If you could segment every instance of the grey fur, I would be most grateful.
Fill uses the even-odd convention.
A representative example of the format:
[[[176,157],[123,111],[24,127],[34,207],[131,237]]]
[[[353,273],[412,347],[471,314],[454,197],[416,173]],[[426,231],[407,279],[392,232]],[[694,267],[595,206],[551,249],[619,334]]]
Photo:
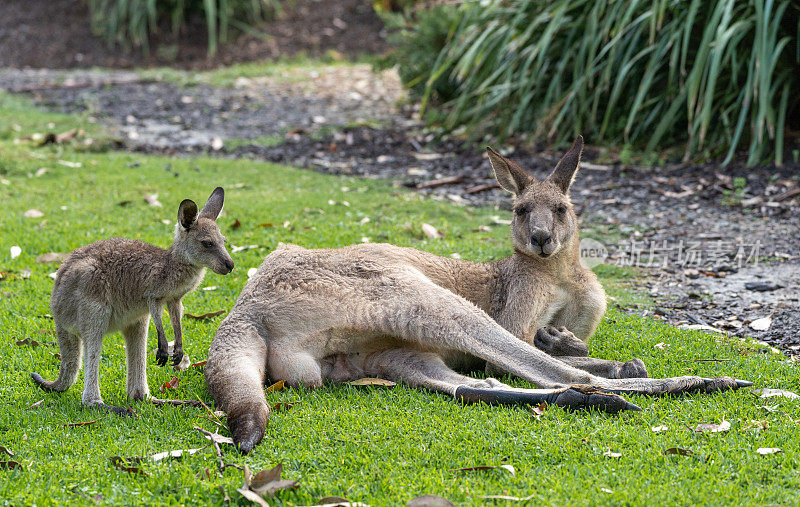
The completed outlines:
[[[51,307],[62,360],[57,380],[49,382],[32,372],[34,382],[45,390],[65,391],[76,381],[83,357],[85,361],[83,403],[87,406],[104,405],[99,388],[99,371],[100,353],[104,336],[118,330],[122,332],[126,347],[127,373],[127,396],[135,401],[150,398],[146,375],[147,330],[150,316],[154,321],[158,336],[157,358],[162,367],[167,361],[167,342],[161,319],[163,305],[167,306],[175,337],[173,364],[179,363],[183,356],[181,325],[182,308],[181,298],[200,284],[208,267],[219,274],[228,274],[233,268],[233,261],[225,248],[224,239],[214,219],[219,215],[198,215],[197,206],[193,201],[185,200],[180,204],[172,247],[166,250],[143,242],[120,238],[102,240],[74,250],[58,269],[51,298]],[[217,198],[212,208],[221,210],[222,189],[217,187],[209,200]]]
[[[539,182],[493,150],[488,152],[499,182],[515,195],[511,235],[515,253],[508,258],[484,264],[440,257],[423,251],[384,244],[366,244],[330,250],[309,250],[295,245],[283,245],[267,256],[214,336],[205,372],[209,389],[218,407],[227,412],[232,436],[242,452],[248,452],[262,439],[269,412],[262,387],[265,379],[286,381],[291,386],[320,387],[325,380],[339,382],[366,376],[381,377],[449,394],[463,400],[496,403],[536,403],[544,401],[572,408],[594,407],[610,411],[639,408],[608,392],[655,394],[734,388],[745,384],[729,378],[707,379],[696,377],[649,379],[643,363],[637,359],[626,362],[588,358],[584,342],[592,335],[606,309],[605,293],[594,274],[579,263],[577,219],[562,181],[571,181],[580,157],[580,142],[576,142],[555,178]],[[485,367],[491,371],[507,372],[531,382],[542,389],[513,389],[492,378],[474,379],[454,371]],[[548,241],[532,241],[538,232],[548,237]],[[573,160],[576,167],[566,174]]]

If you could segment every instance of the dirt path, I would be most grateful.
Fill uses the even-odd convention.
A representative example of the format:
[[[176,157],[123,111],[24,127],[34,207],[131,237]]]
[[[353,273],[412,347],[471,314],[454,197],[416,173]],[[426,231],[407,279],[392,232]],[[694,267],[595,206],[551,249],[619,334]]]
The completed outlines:
[[[239,78],[232,87],[221,88],[205,85],[182,87],[172,83],[143,81],[133,73],[77,71],[66,72],[0,70],[0,87],[29,96],[43,108],[70,113],[88,111],[113,129],[129,150],[175,154],[209,153],[216,156],[243,157],[285,163],[318,171],[389,179],[438,199],[464,204],[508,207],[508,197],[494,185],[491,169],[481,150],[453,141],[437,141],[416,121],[414,107],[399,107],[405,95],[394,72],[375,74],[365,65],[290,69],[281,77]],[[724,169],[714,165],[672,165],[656,169],[594,163],[598,150],[587,149],[582,172],[573,188],[573,199],[583,221],[584,235],[601,241],[607,249],[606,263],[639,266],[646,275],[644,283],[656,303],[655,316],[680,326],[719,330],[736,335],[748,335],[794,353],[800,349],[800,199],[799,167],[746,169],[736,165]],[[557,161],[558,153],[509,150],[510,155],[541,178]],[[770,315],[773,323],[765,330],[754,329],[751,322]]]

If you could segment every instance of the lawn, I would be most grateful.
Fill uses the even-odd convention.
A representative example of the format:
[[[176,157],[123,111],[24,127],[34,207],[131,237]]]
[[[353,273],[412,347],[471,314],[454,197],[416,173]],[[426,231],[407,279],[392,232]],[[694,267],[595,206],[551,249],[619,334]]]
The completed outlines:
[[[33,386],[29,374],[33,370],[52,380],[58,372],[52,320],[47,318],[54,265],[35,262],[38,254],[66,251],[105,237],[124,236],[169,246],[178,203],[186,197],[202,202],[216,185],[226,187],[225,211],[219,223],[231,246],[258,245],[232,254],[237,267],[228,277],[209,273],[200,289],[184,298],[186,312],[196,315],[231,308],[251,269],[281,241],[312,247],[334,247],[364,241],[384,241],[474,260],[491,260],[510,254],[506,225],[477,230],[501,211],[453,206],[394,189],[384,182],[327,176],[266,163],[205,158],[181,159],[87,149],[81,139],[67,145],[37,147],[36,141],[13,141],[31,134],[85,128],[89,137],[102,140],[103,130],[79,117],[44,114],[19,99],[0,94],[0,193],[4,207],[0,220],[0,330],[0,372],[0,444],[15,455],[9,458],[0,448],[0,461],[17,461],[22,467],[0,471],[0,502],[7,504],[196,504],[249,503],[236,490],[242,483],[242,472],[230,466],[219,474],[211,447],[179,460],[141,461],[142,476],[113,467],[110,457],[147,457],[163,451],[203,447],[206,442],[193,426],[215,429],[205,410],[126,402],[124,384],[124,351],[118,334],[106,337],[101,363],[101,391],[107,403],[132,406],[140,417],[125,419],[79,406],[83,376],[66,394],[47,394]],[[267,394],[270,403],[297,402],[291,409],[272,413],[263,443],[246,457],[225,445],[225,461],[260,470],[284,463],[284,478],[300,481],[296,489],[277,493],[270,505],[310,505],[331,494],[373,505],[398,505],[422,494],[437,494],[464,505],[483,503],[486,495],[530,496],[529,504],[793,504],[800,486],[800,449],[795,428],[800,419],[800,399],[760,398],[748,389],[727,393],[656,399],[631,397],[644,411],[614,415],[549,408],[539,418],[524,408],[463,406],[441,395],[400,386],[392,388],[329,386],[314,391],[284,390]],[[756,386],[800,391],[798,364],[760,347],[733,339],[677,329],[612,308],[589,343],[593,356],[616,359],[643,358],[652,376],[729,375],[755,382]],[[180,385],[165,396],[211,402],[200,366],[178,373],[157,366],[151,355],[147,374],[152,393],[176,375]],[[204,321],[184,319],[184,348],[194,362],[203,360],[221,316]],[[618,278],[631,274],[601,267],[600,276],[620,302],[630,300],[616,288]],[[699,433],[693,430],[700,423],[719,423],[724,419],[732,425],[727,432]],[[420,232],[421,223],[431,223],[447,237],[430,241]],[[515,475],[504,469],[459,472],[458,467],[513,465]],[[141,196],[156,193],[163,207],[149,206]],[[669,448],[689,449],[690,455],[664,455]],[[779,454],[759,455],[757,448],[781,448]],[[43,212],[41,218],[23,216],[31,208]],[[11,246],[19,246],[22,254],[11,259]],[[150,349],[155,348],[155,331],[150,327]],[[63,426],[100,419],[91,425]]]

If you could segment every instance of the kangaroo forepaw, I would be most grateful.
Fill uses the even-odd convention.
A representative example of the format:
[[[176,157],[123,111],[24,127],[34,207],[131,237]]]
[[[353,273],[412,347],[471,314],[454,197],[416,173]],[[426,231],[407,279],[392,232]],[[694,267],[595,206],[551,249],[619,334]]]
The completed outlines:
[[[248,454],[263,438],[269,413],[269,410],[265,404],[253,403],[249,403],[234,408],[229,412],[227,420],[234,442],[243,454]]]
[[[621,365],[618,378],[647,378],[648,374],[647,369],[644,363],[641,359],[635,358]]]
[[[169,360],[169,356],[166,350],[162,350],[160,347],[156,352],[156,362],[158,366],[165,366]]]
[[[584,357],[588,356],[588,347],[586,343],[579,339],[571,332],[563,326],[558,328],[547,326],[538,330],[534,337],[534,346],[540,350],[552,356],[571,356]]]

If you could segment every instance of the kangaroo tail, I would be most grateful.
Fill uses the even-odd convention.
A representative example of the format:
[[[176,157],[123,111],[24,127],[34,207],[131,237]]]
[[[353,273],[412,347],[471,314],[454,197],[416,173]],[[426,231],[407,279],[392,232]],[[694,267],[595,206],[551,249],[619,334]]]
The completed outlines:
[[[81,339],[77,335],[73,335],[56,325],[56,332],[58,339],[61,358],[60,367],[58,378],[54,381],[46,381],[37,373],[32,372],[31,377],[34,383],[39,387],[46,391],[50,391],[63,392],[73,385],[76,380],[81,367],[82,357]]]
[[[265,342],[253,325],[245,321],[231,319],[232,315],[221,324],[212,342],[205,371],[208,388],[217,407],[228,413],[228,422],[233,439],[241,452],[247,454],[262,440],[270,410],[266,400],[263,387],[267,357],[267,348]]]

